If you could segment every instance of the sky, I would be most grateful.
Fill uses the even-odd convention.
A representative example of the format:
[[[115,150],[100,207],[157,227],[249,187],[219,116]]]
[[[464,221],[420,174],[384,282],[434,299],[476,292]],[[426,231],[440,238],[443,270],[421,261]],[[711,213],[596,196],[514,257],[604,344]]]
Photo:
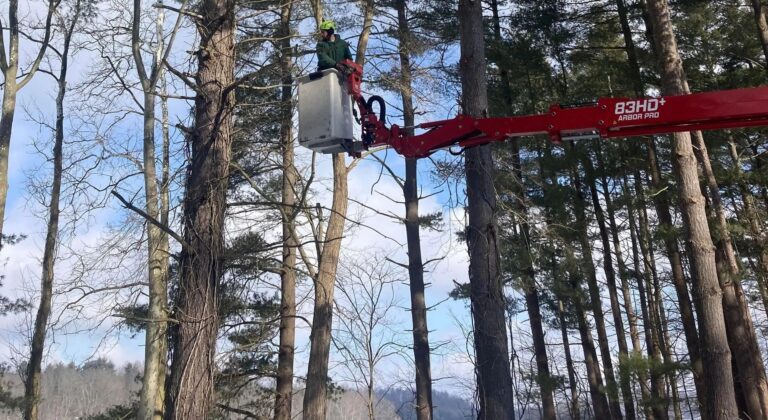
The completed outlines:
[[[111,229],[123,222],[127,216],[118,203],[101,192],[90,191],[102,202],[101,208],[87,213],[74,229],[61,235],[66,246],[61,247],[56,265],[56,278],[69,283],[57,285],[57,290],[71,290],[66,299],[58,298],[54,316],[56,328],[49,335],[50,346],[45,362],[81,363],[92,357],[107,357],[117,365],[140,362],[143,358],[143,335],[115,329],[119,319],[108,315],[116,306],[145,298],[135,293],[110,293],[94,295],[63,312],[65,302],[79,296],[89,281],[107,282],[108,286],[139,280],[145,271],[138,268],[142,249],[133,249],[133,256],[118,265],[103,248],[105,241],[124,246],[131,235],[117,234]],[[35,300],[40,276],[46,212],[32,193],[31,179],[45,179],[51,164],[37,151],[50,149],[50,132],[37,123],[41,118],[50,123],[54,114],[55,85],[48,75],[39,72],[32,82],[20,92],[10,153],[9,190],[4,234],[26,234],[26,240],[0,250],[0,272],[4,277],[1,295]],[[449,201],[455,200],[444,186],[434,185],[430,176],[431,163],[424,159],[420,166],[422,194],[429,197],[421,202],[421,213],[443,211],[445,231],[441,232],[421,231],[424,259],[439,259],[426,273],[428,305],[436,305],[428,314],[431,343],[441,344],[432,357],[434,379],[439,377],[435,388],[461,392],[472,379],[472,367],[466,352],[466,341],[459,324],[469,324],[467,305],[447,298],[455,283],[467,282],[467,253],[465,245],[457,240],[456,232],[462,229],[464,214],[462,208],[448,208]],[[361,258],[385,255],[396,261],[406,261],[404,226],[365,208],[403,216],[402,191],[373,158],[365,158],[350,174],[350,198],[365,205],[351,204],[349,213],[365,224],[354,228],[344,241],[342,254]],[[103,136],[112,150],[134,148],[140,132],[137,115],[129,113],[90,120],[85,104],[71,99],[66,108],[79,117],[66,120],[68,129],[81,128],[84,143]],[[16,362],[24,355],[24,343],[35,312],[30,312],[0,318],[0,356],[0,360]],[[86,43],[71,61],[70,86],[74,98],[100,59],[92,44]],[[393,297],[403,306],[393,312],[391,327],[405,341],[410,341],[410,315],[405,309],[409,303],[408,284],[398,282]],[[394,357],[382,363],[381,371],[385,381],[411,381],[412,369],[402,357]],[[94,188],[104,187],[110,179],[136,169],[124,162],[108,165],[90,177]],[[317,174],[326,183],[318,191],[317,201],[329,203],[331,170],[330,156],[319,156]],[[309,328],[300,326],[297,332],[297,375],[302,375],[306,368]],[[184,63],[195,37],[187,29],[179,36],[172,58],[174,63]],[[171,121],[188,121],[189,106],[185,101],[171,101]],[[22,2],[22,15],[31,22],[34,16],[42,16],[42,2]],[[377,152],[398,173],[403,174],[402,159],[393,152]],[[331,374],[343,375],[343,361],[334,353]],[[83,260],[75,254],[86,253],[98,269],[82,271]],[[444,119],[450,111],[450,106],[420,118]],[[110,98],[126,110],[133,106],[128,98]],[[28,60],[33,46],[22,42],[22,60]],[[134,181],[128,180],[121,191],[140,192]],[[309,161],[309,151],[298,149],[299,160]],[[311,303],[305,303],[299,310],[311,316]],[[176,16],[168,16],[165,28],[172,26]],[[84,198],[76,195],[72,202],[83,204]],[[311,291],[306,285],[300,292],[309,295]],[[114,17],[115,21],[126,17],[124,13]]]

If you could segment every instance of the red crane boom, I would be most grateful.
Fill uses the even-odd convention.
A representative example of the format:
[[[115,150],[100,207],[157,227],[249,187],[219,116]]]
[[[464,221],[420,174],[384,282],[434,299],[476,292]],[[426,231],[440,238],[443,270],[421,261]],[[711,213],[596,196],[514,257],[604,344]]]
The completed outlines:
[[[428,130],[421,134],[410,136],[398,125],[387,126],[371,109],[371,101],[366,102],[360,92],[363,68],[353,62],[348,62],[347,89],[361,112],[362,136],[364,148],[387,145],[405,157],[422,158],[430,155],[436,151],[454,146],[465,148],[527,135],[547,134],[552,142],[590,138],[610,138],[659,134],[685,131],[719,129],[759,126],[768,126],[768,87],[746,88],[684,95],[649,98],[601,98],[596,103],[571,107],[551,106],[549,112],[545,114],[492,118],[479,118],[463,115],[447,120],[419,124],[415,128]]]

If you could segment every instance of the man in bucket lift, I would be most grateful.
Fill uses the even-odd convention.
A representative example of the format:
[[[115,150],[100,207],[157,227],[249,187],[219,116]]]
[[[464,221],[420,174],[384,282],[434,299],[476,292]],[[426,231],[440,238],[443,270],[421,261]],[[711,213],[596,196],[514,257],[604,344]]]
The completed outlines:
[[[322,36],[322,40],[318,42],[316,49],[318,57],[318,72],[330,68],[336,68],[343,73],[345,72],[345,67],[341,62],[346,59],[352,60],[352,56],[347,42],[335,35],[335,22],[326,19],[320,26],[320,31]]]

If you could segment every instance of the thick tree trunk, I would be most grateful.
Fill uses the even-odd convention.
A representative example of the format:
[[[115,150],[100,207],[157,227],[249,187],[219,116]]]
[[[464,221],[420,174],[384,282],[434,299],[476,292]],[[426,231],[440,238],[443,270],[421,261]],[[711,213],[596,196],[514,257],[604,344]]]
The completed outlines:
[[[700,404],[704,404],[702,399],[704,395],[701,381],[702,375],[702,366],[699,352],[698,337],[693,311],[682,266],[679,248],[676,239],[664,234],[665,249],[672,269],[672,280],[677,293],[679,306],[695,383]],[[673,227],[668,196],[660,174],[654,139],[649,137],[646,142],[647,148],[649,172],[651,176],[652,185],[656,191],[654,195],[654,202],[661,227],[666,231],[672,231]],[[633,86],[637,96],[643,96],[645,90],[630,26],[628,20],[626,6],[623,0],[616,0],[629,63],[633,74]],[[650,40],[653,44],[652,36],[653,26],[646,11],[642,16],[646,22],[646,28]],[[646,5],[642,1],[641,6],[644,10]]]
[[[185,244],[180,257],[180,280],[175,315],[177,323],[174,339],[168,406],[166,417],[170,419],[202,419],[208,417],[214,401],[213,386],[216,367],[214,361],[219,323],[218,314],[218,288],[223,269],[224,221],[231,151],[234,101],[235,33],[234,0],[204,0],[198,8],[201,20],[199,27],[201,42],[198,54],[197,88],[194,127],[189,137],[192,152],[186,185],[183,219]]]
[[[293,82],[290,33],[293,2],[286,2],[281,7],[279,28],[277,32],[281,47],[279,59],[282,76],[281,102],[282,110],[280,132],[282,159],[282,206],[281,215],[283,246],[282,251],[280,324],[279,347],[275,397],[275,420],[291,420],[293,394],[296,306],[296,274],[297,246],[295,230],[297,172],[294,166],[294,159],[292,86]]]
[[[696,160],[692,148],[690,134],[686,133],[673,134],[673,166],[678,186],[678,192],[689,249],[693,274],[699,282],[695,291],[698,301],[701,345],[704,373],[706,416],[710,418],[728,419],[737,418],[733,377],[731,370],[731,355],[727,340],[722,303],[722,293],[718,281],[713,244],[706,216],[705,204],[700,191]],[[655,45],[659,56],[659,65],[662,81],[662,93],[666,95],[684,94],[685,90],[685,78],[673,31],[666,0],[648,0],[648,13],[653,24]]]
[[[466,231],[469,256],[470,295],[474,325],[474,336],[479,407],[479,418],[499,420],[514,419],[514,396],[511,377],[505,316],[506,302],[501,281],[495,217],[496,209],[496,198],[493,183],[493,163],[490,146],[481,146],[467,150],[465,157],[469,224]],[[485,72],[486,65],[481,1],[460,0],[458,10],[461,58],[460,67],[463,112],[472,116],[480,116],[486,113],[487,103],[487,84]]]
[[[701,132],[694,132],[692,136],[695,153],[702,167],[707,187],[707,191],[715,216],[713,221],[718,259],[718,277],[723,294],[723,303],[729,343],[738,371],[748,415],[752,418],[768,417],[768,382],[765,375],[765,369],[758,345],[754,327],[740,282],[741,277],[739,265],[734,250],[718,185],[710,162],[706,145]],[[684,93],[689,93],[686,84]]]
[[[612,262],[611,242],[596,185],[597,179],[590,157],[586,157],[583,161],[586,170],[586,174],[594,211],[600,232],[603,256],[603,267],[609,294],[611,308],[619,351],[619,380],[625,409],[624,413],[627,419],[635,419],[636,415],[635,411],[629,372],[627,372],[620,361],[628,357],[628,349],[618,296],[615,273]]]
[[[417,159],[405,159],[405,178],[403,191],[405,200],[405,224],[408,247],[408,264],[411,307],[416,393],[416,412],[418,420],[431,420],[433,415],[432,400],[432,383],[427,318],[427,308],[425,296],[424,271],[421,249],[419,219],[419,199],[417,177]],[[402,98],[404,125],[408,135],[413,135],[412,127],[416,124],[413,102],[410,56],[411,47],[410,42],[411,35],[407,18],[407,6],[405,0],[398,0],[396,4],[398,16],[398,36],[400,45],[399,54],[401,70],[400,79],[400,93]]]

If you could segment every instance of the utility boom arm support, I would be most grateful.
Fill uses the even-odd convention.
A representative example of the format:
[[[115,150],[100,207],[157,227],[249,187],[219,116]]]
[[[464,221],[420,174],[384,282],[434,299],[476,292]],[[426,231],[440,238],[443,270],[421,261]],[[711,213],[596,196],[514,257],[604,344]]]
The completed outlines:
[[[565,140],[624,137],[687,131],[759,126],[768,126],[768,87],[749,88],[654,98],[601,98],[594,104],[572,107],[551,106],[549,113],[544,114],[495,118],[479,118],[463,115],[451,119],[420,124],[414,128],[428,130],[421,134],[410,136],[400,127],[396,125],[389,127],[371,110],[371,99],[367,103],[360,94],[360,85],[362,78],[362,67],[350,63],[347,75],[347,88],[361,112],[362,136],[364,147],[389,146],[405,157],[422,158],[430,155],[438,150],[455,146],[465,148],[522,136],[546,134],[555,144]]]

